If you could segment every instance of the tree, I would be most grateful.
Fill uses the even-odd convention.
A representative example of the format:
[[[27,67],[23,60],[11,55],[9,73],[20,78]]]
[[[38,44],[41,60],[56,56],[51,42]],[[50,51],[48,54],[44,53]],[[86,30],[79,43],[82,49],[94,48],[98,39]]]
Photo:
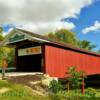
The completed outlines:
[[[0,41],[3,41],[4,37],[1,33],[0,36]]]
[[[2,79],[5,79],[5,69],[8,65],[7,61],[8,55],[8,51],[10,50],[6,49],[8,48],[2,47],[0,49],[0,67],[2,67]]]
[[[4,47],[0,47],[0,67],[2,67],[2,63],[3,59],[7,59],[8,63],[8,67],[13,67],[14,56],[15,52],[13,48]]]
[[[72,32],[65,29],[60,29],[62,30],[57,30],[57,31],[53,33],[49,33],[46,35],[49,39],[53,40],[66,44],[74,45],[77,46],[78,40],[75,33]]]
[[[3,41],[4,37],[2,34],[3,30],[2,26],[1,28],[0,26],[0,42]]]
[[[79,47],[87,50],[91,50],[97,46],[90,43],[92,42],[85,40],[81,40],[83,41],[79,41]]]
[[[10,49],[6,47],[0,47],[0,62],[1,62],[0,66],[2,67],[2,63],[3,59],[5,59],[9,58],[8,55],[10,53]]]
[[[8,66],[12,66],[13,65],[14,55],[14,49],[12,48],[4,47],[0,47],[0,67],[2,67],[2,63],[3,59],[7,59],[8,62]],[[5,38],[2,34],[3,29],[0,27],[0,42],[4,40],[4,38]]]
[[[82,41],[78,38],[77,37],[75,33],[67,30],[65,29],[59,29],[61,30],[57,30],[56,32],[51,32],[45,35],[47,37],[52,40],[58,41],[58,42],[71,45],[84,49],[89,50],[94,50],[92,49],[96,47],[96,45],[91,44],[91,42],[86,40],[82,40]]]
[[[82,86],[82,81],[85,76],[85,73],[82,71],[77,71],[76,68],[77,67],[71,66],[69,67],[68,68],[68,72],[66,73],[68,77],[68,80],[73,89],[77,89],[76,90],[78,89],[81,84]]]
[[[96,52],[100,54],[100,49]]]
[[[3,31],[3,28],[1,26],[0,28],[0,33],[4,32]]]
[[[59,42],[60,41],[63,43],[67,43],[73,45],[77,45],[77,40],[78,40],[75,33],[72,32],[65,29],[63,29],[56,31],[55,34]]]

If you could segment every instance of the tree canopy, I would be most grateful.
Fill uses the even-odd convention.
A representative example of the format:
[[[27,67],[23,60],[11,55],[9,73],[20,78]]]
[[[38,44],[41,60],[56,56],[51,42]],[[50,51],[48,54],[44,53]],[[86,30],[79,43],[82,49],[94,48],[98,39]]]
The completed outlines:
[[[3,41],[4,37],[1,33],[0,36],[0,41]]]
[[[2,34],[3,30],[2,26],[1,28],[0,26],[0,42],[3,41],[4,37]]]
[[[8,66],[13,66],[14,53],[14,49],[12,48],[4,47],[0,47],[0,67],[2,67],[2,63],[3,59],[7,59],[8,63]],[[2,31],[3,31],[0,27],[0,42],[4,40],[5,37],[2,35]]]
[[[79,42],[79,47],[87,50],[91,50],[97,46],[91,43],[92,42],[85,40],[83,40]]]
[[[99,50],[96,52],[100,54],[100,47]]]
[[[61,30],[57,30],[56,32],[51,32],[45,35],[46,36],[50,39],[53,40],[66,44],[68,44],[81,48],[88,50],[92,50],[97,46],[93,44],[89,41],[87,40],[81,40],[77,37],[75,33],[67,30],[65,29],[59,29]]]

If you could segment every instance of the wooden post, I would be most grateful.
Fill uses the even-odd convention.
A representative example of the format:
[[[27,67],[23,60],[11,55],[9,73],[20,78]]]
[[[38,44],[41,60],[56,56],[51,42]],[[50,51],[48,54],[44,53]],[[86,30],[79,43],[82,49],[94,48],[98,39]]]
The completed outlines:
[[[69,80],[67,85],[68,93],[69,91],[70,81],[69,83]]]
[[[84,81],[84,77],[82,80],[82,94],[84,94],[85,90],[85,89],[84,86],[85,88]]]
[[[45,63],[45,44],[44,44],[40,47],[42,47],[42,67],[41,71],[44,73],[46,73],[46,71],[45,68],[46,70],[45,66],[46,68]]]
[[[14,62],[14,66],[16,69],[17,71],[18,69],[17,61],[18,59],[18,48],[15,48],[15,57]]]

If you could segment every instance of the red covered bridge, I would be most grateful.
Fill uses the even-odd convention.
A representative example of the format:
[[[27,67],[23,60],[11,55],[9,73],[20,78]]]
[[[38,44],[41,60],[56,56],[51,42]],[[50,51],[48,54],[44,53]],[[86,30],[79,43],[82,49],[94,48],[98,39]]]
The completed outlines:
[[[99,75],[100,73],[100,55],[92,52],[87,51],[74,47],[67,45],[62,44],[54,41],[52,41],[45,37],[40,35],[29,32],[24,30],[18,29],[14,29],[8,34],[6,38],[2,43],[2,45],[12,47],[16,48],[15,49],[15,66],[17,71],[25,71],[38,72],[42,72],[48,74],[53,77],[64,78],[65,76],[66,70],[67,72],[67,67],[72,66],[76,66],[77,68],[77,70],[81,70],[85,71],[87,75]]]

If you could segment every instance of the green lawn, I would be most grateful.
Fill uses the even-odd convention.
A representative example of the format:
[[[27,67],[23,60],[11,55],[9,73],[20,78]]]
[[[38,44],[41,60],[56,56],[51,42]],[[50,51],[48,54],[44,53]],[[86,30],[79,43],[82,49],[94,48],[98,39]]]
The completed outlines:
[[[0,92],[0,100],[50,100],[46,97],[45,97],[38,95],[34,93],[33,92],[31,89],[22,85],[15,84],[11,83],[9,83],[6,81],[0,81],[0,90],[4,89],[2,88],[6,88],[9,90],[3,93]]]
[[[56,94],[54,94],[47,96],[43,97],[45,96],[41,96],[33,92],[31,88],[25,87],[27,86],[12,83],[8,83],[10,82],[0,80],[0,96],[0,100],[100,100],[100,91],[96,93],[96,96],[98,96],[94,98],[92,97],[87,98],[89,97],[85,95],[84,96],[80,93],[76,93],[73,91],[72,91],[68,93],[66,91],[60,92]],[[1,92],[4,88],[4,90],[8,90],[6,91]]]

